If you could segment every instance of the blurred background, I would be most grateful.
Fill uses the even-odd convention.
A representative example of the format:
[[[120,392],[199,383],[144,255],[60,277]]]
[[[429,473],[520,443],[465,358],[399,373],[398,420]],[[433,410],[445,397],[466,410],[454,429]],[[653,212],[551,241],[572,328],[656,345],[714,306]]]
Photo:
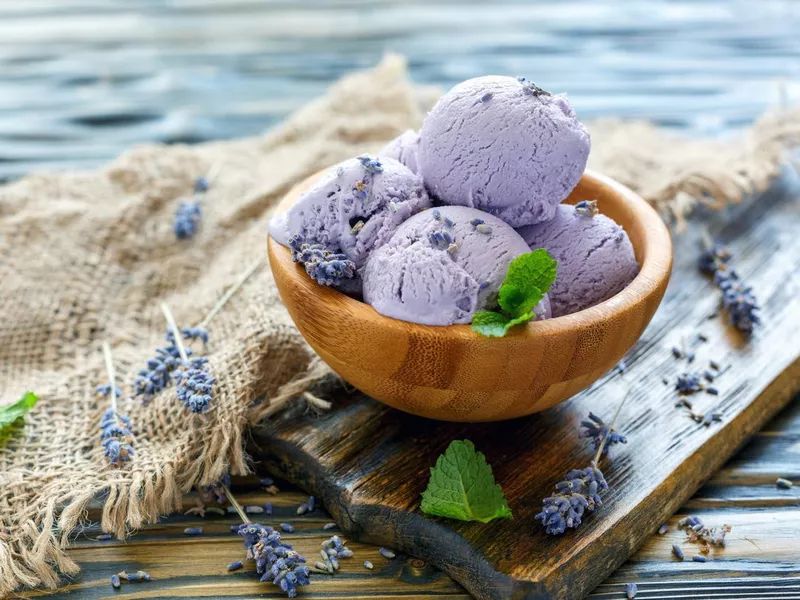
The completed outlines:
[[[610,116],[651,119],[662,125],[703,133],[726,133],[751,121],[768,107],[800,100],[800,0],[565,0],[559,1],[481,0],[0,0],[0,181],[16,178],[32,170],[92,167],[111,158],[132,144],[151,141],[175,143],[256,135],[320,93],[346,71],[375,65],[388,50],[406,55],[415,81],[445,86],[481,74],[525,75],[550,91],[567,92],[582,119]]]

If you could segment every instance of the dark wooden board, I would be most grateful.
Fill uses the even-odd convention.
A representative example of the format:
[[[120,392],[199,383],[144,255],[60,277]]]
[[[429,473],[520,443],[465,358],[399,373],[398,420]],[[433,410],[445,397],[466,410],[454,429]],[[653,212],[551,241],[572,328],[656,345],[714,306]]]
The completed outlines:
[[[677,240],[675,272],[663,305],[628,359],[628,372],[624,377],[613,374],[558,408],[526,418],[497,424],[450,424],[420,419],[388,408],[355,393],[327,416],[281,419],[265,423],[254,435],[259,451],[274,471],[321,497],[344,530],[356,539],[389,545],[424,559],[445,570],[478,598],[576,598],[588,593],[618,566],[750,436],[787,403],[800,384],[800,302],[797,283],[800,270],[800,215],[796,194],[780,187],[748,207],[717,234],[735,252],[734,267],[758,292],[764,324],[748,344],[719,318],[708,318],[718,309],[719,291],[695,269],[699,236],[686,233]],[[516,518],[482,525],[426,517],[419,512],[419,497],[428,480],[428,469],[451,440],[469,438],[488,456]],[[580,529],[554,539],[532,518],[541,509],[541,501],[568,470],[588,465],[592,453],[585,440],[578,440],[579,422],[591,410],[609,420],[630,383],[634,388],[617,424],[630,443],[612,451],[613,461],[601,464],[611,487],[600,510],[586,519]],[[701,394],[694,398],[697,411],[722,411],[724,421],[707,428],[692,421],[685,409],[675,408],[675,391],[661,381],[688,369],[705,369],[711,357],[727,367],[716,383],[721,396]],[[693,365],[674,359],[669,349],[685,340],[697,356]],[[694,337],[701,330],[710,338],[703,344]]]

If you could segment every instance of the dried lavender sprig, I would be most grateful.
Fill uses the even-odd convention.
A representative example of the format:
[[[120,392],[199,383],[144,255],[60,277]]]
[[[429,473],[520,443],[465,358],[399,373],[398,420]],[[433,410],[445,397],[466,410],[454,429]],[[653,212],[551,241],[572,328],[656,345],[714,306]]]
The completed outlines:
[[[533,82],[529,81],[524,77],[517,77],[517,79],[522,86],[525,94],[531,95],[535,97],[544,96],[550,96],[551,93],[542,89]]]
[[[742,282],[735,271],[728,264],[732,256],[728,249],[706,238],[705,246],[698,263],[699,268],[703,273],[713,276],[714,283],[718,286],[723,293],[722,302],[723,307],[728,313],[731,324],[744,334],[749,336],[760,322],[759,307],[751,288]]]
[[[601,418],[590,412],[587,420],[582,421],[581,426],[585,429],[579,434],[579,438],[587,438],[592,440],[595,451],[599,448],[605,439],[606,441],[602,455],[607,456],[610,446],[618,443],[627,444],[627,438],[606,425]]]
[[[116,385],[115,372],[110,347],[106,341],[102,346],[105,365],[109,382],[106,386],[101,386],[103,390],[107,389],[111,406],[104,413],[101,423],[101,438],[102,444],[105,449],[105,456],[111,464],[116,465],[122,462],[128,462],[135,454],[133,446],[134,439],[131,429],[131,422],[128,416],[119,414],[117,403],[119,389]]]
[[[320,285],[335,286],[341,284],[342,280],[354,278],[356,273],[355,264],[343,254],[333,252],[320,244],[307,244],[300,235],[294,235],[289,240],[289,246],[292,253],[293,261],[303,264],[308,275]]]
[[[608,485],[602,472],[598,467],[598,463],[602,455],[610,433],[627,399],[631,395],[632,387],[630,387],[620,403],[605,435],[596,450],[595,455],[589,466],[583,469],[576,469],[569,472],[563,481],[556,484],[556,493],[544,499],[542,511],[535,515],[535,519],[540,520],[545,527],[546,533],[553,535],[561,535],[569,528],[576,528],[581,524],[581,520],[585,512],[592,512],[603,503],[600,494],[608,489]]]
[[[191,412],[198,414],[208,410],[212,398],[211,393],[216,380],[208,371],[207,358],[193,358],[191,362],[181,339],[180,331],[167,304],[162,301],[161,308],[181,357],[182,363],[176,373],[177,385],[177,396]]]

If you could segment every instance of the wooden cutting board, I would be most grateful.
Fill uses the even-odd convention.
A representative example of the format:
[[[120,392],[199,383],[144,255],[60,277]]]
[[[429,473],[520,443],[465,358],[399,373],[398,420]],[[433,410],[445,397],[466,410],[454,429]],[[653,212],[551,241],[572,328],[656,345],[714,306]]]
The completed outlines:
[[[582,598],[635,551],[738,447],[784,405],[800,386],[800,194],[783,186],[758,199],[715,233],[734,252],[733,267],[753,286],[762,307],[762,326],[748,343],[725,324],[726,316],[716,317],[720,293],[696,268],[698,235],[677,235],[675,270],[663,305],[627,359],[627,374],[610,373],[591,388],[551,410],[513,421],[489,424],[451,424],[422,419],[390,409],[358,393],[341,398],[337,409],[323,416],[297,415],[266,422],[254,432],[253,454],[263,459],[270,469],[320,497],[348,537],[399,549],[431,562],[458,580],[477,598]],[[482,524],[427,517],[419,511],[420,495],[427,485],[429,468],[453,439],[470,439],[487,457],[514,513],[514,519]],[[588,466],[593,453],[588,441],[579,439],[580,423],[590,410],[609,421],[630,384],[632,391],[615,427],[627,436],[629,443],[611,448],[611,459],[600,462],[610,486],[601,508],[586,517],[581,527],[558,537],[548,536],[535,517],[544,499],[570,469]],[[707,427],[693,421],[686,408],[676,408],[675,376],[686,370],[703,371],[711,358],[724,366],[715,384],[721,395],[699,394],[692,397],[697,412],[721,411],[723,421]],[[673,358],[670,348],[683,343],[697,356],[692,364]],[[714,549],[709,558],[724,556],[724,549]],[[697,339],[700,331],[708,337],[707,343]]]

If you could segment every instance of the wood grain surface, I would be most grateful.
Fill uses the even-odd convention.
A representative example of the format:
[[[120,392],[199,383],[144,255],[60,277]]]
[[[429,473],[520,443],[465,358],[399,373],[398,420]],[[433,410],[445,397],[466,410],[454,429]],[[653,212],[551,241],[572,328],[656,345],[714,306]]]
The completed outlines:
[[[637,599],[794,600],[800,598],[800,489],[780,490],[774,485],[777,476],[800,480],[800,396],[758,434],[669,519],[670,532],[662,537],[653,533],[629,560],[593,590],[590,597],[599,600],[623,600],[625,583],[636,582],[640,588]],[[239,572],[226,572],[227,563],[244,558],[241,540],[228,529],[239,520],[233,515],[200,517],[175,515],[163,519],[161,523],[145,527],[126,542],[96,540],[100,510],[95,505],[88,515],[93,522],[73,543],[69,555],[81,565],[83,573],[52,594],[40,591],[21,593],[19,597],[77,598],[91,600],[102,598],[281,598],[274,586],[259,583],[251,563]],[[308,600],[346,599],[407,600],[468,600],[469,594],[456,582],[424,561],[402,554],[390,562],[379,554],[378,547],[350,541],[355,558],[341,561],[342,571],[334,576],[314,576],[312,585],[303,589],[299,597]],[[275,515],[263,522],[274,525],[285,521],[295,525],[296,532],[285,536],[299,549],[313,556],[321,540],[339,531],[322,531],[322,526],[330,520],[324,509],[298,518],[295,508],[306,500],[306,495],[278,480],[279,494],[268,495],[254,477],[234,480],[233,491],[244,504],[274,503]],[[687,551],[691,547],[673,525],[686,514],[700,515],[709,524],[731,524],[726,549],[713,553],[713,563],[677,562],[671,555],[671,543],[681,543]],[[108,578],[123,569],[148,571],[154,579],[150,583],[126,584],[118,593],[112,590]],[[203,526],[203,536],[184,537],[184,527]],[[369,572],[362,567],[365,560],[373,561],[375,569]],[[192,495],[183,501],[186,510],[195,505]]]
[[[320,496],[347,534],[361,540],[391,545],[429,561],[446,571],[478,598],[575,598],[588,593],[618,566],[753,433],[790,400],[800,383],[800,304],[797,293],[800,268],[800,214],[796,197],[777,192],[754,203],[718,235],[734,251],[734,267],[756,290],[762,306],[763,324],[751,342],[746,342],[718,316],[719,291],[697,270],[698,240],[687,234],[681,238],[670,292],[648,329],[629,355],[627,375],[613,375],[565,404],[527,418],[496,424],[445,424],[398,413],[356,393],[336,411],[319,419],[280,420],[268,423],[255,435],[271,468]],[[470,438],[486,455],[514,510],[515,519],[484,525],[424,517],[419,511],[419,498],[428,480],[427,470],[452,439]],[[592,450],[577,435],[579,422],[591,410],[608,420],[630,385],[632,394],[619,419],[619,429],[628,436],[628,445],[612,450],[613,462],[601,464],[611,487],[600,512],[586,518],[580,530],[554,539],[534,519],[543,499],[568,470],[588,465]],[[700,394],[693,399],[696,413],[722,412],[722,422],[706,427],[691,419],[687,408],[678,408],[672,383],[681,371],[707,369],[711,358],[725,367],[715,383],[721,395]],[[697,355],[693,365],[674,358],[669,348],[680,344]],[[697,339],[698,330],[706,335],[708,342]]]
[[[269,238],[269,262],[282,299],[303,337],[336,373],[367,395],[393,407],[420,416],[447,421],[476,422],[505,420],[544,410],[585,389],[613,367],[636,342],[654,314],[664,294],[672,265],[672,247],[668,230],[654,209],[633,191],[597,173],[586,172],[567,201],[596,200],[600,211],[620,224],[628,232],[641,272],[624,290],[605,301],[580,312],[555,319],[536,321],[515,328],[503,339],[480,336],[467,325],[445,327],[427,326],[385,317],[366,304],[327,287],[317,285],[298,264],[293,263],[289,249]],[[294,188],[280,206],[285,211],[310,184],[307,180]],[[320,177],[318,173],[308,179],[313,182]]]

